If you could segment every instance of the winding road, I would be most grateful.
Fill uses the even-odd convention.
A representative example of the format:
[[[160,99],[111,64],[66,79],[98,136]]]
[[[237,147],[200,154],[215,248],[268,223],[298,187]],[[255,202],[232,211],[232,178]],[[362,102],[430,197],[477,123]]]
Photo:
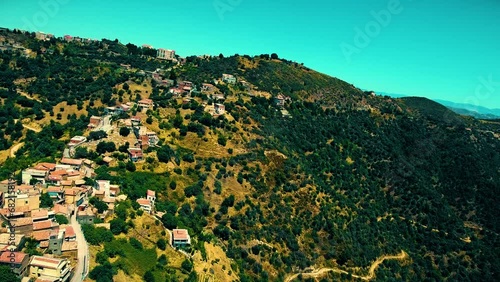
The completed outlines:
[[[367,281],[369,281],[375,278],[375,272],[379,265],[386,260],[393,260],[391,259],[399,260],[403,260],[407,258],[408,254],[402,250],[401,253],[397,255],[385,255],[378,258],[373,262],[368,271],[368,274],[364,276],[352,274],[351,273],[352,277]],[[343,274],[350,274],[346,271],[338,268],[321,268],[311,272],[299,273],[294,274],[285,279],[285,282],[290,282],[297,278],[300,274],[304,278],[317,278],[323,276],[329,272],[333,272]]]

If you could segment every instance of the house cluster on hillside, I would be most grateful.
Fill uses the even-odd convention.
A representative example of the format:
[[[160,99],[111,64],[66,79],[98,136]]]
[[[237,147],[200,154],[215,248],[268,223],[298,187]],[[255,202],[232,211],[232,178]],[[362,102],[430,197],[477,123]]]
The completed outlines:
[[[119,115],[125,112],[127,112],[133,107],[135,103],[131,102],[129,102],[116,106],[112,106],[104,108],[104,114],[114,116]]]
[[[21,182],[20,186],[14,181],[5,180],[0,183],[0,214],[4,223],[0,231],[0,264],[5,264],[13,267],[14,273],[20,277],[30,277],[36,279],[43,279],[35,281],[69,281],[72,267],[78,259],[78,248],[76,232],[72,225],[58,223],[63,218],[72,223],[72,215],[79,223],[93,224],[98,215],[97,209],[91,207],[87,202],[88,197],[93,196],[99,199],[108,205],[108,209],[100,216],[104,217],[108,213],[113,212],[120,190],[119,185],[112,185],[106,180],[97,180],[94,185],[88,185],[84,177],[95,177],[93,170],[93,162],[85,159],[75,159],[63,158],[57,163],[42,162],[26,169],[21,172]],[[21,251],[28,237],[37,242],[37,247],[42,250],[43,256],[30,256]],[[47,195],[53,203],[53,208],[42,208],[42,201],[47,201]]]
[[[29,50],[24,47],[20,44],[16,42],[13,40],[6,39],[5,37],[1,36],[0,37],[0,51],[13,51],[17,50],[23,52],[25,57],[26,56],[29,54]]]
[[[169,88],[169,93],[170,93],[174,96],[172,97],[178,98],[184,96],[191,96],[192,92],[196,90],[196,88],[192,82],[188,81],[180,81],[182,82],[178,82],[177,86],[173,86]]]
[[[148,213],[152,214],[154,210],[154,207],[156,199],[156,195],[155,191],[151,190],[147,190],[146,197],[147,198],[140,198],[135,201],[140,205],[140,207],[141,209]]]
[[[53,34],[50,34],[38,31],[39,32],[35,32],[35,38],[42,41],[48,41],[52,39],[53,38],[55,38]]]
[[[143,160],[144,156],[143,151],[151,147],[157,146],[160,140],[156,132],[150,130],[146,127],[142,125],[141,118],[138,116],[133,116],[128,119],[122,120],[120,121],[123,126],[130,128],[134,135],[136,140],[132,147],[128,148],[129,157],[131,161],[135,162]],[[153,103],[153,101],[149,99],[144,99],[148,101],[139,102],[140,104],[148,102]]]
[[[150,74],[152,78],[158,86],[169,87],[174,85],[175,83],[175,81],[164,77],[161,75],[159,70],[156,70]]]
[[[231,74],[222,74],[222,81],[229,84],[235,84],[236,82],[237,81],[235,76]]]

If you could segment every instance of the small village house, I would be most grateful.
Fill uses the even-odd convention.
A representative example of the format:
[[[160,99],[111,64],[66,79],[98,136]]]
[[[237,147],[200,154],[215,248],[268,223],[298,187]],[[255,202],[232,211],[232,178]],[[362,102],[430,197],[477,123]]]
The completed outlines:
[[[17,275],[17,277],[21,278],[28,275],[29,255],[25,254],[26,253],[20,252],[2,251],[0,255],[0,265],[5,265],[10,267],[13,272]]]
[[[174,229],[172,232],[171,245],[176,248],[183,247],[191,244],[191,240],[190,235],[189,235],[187,230],[185,229]]]
[[[40,279],[48,281],[68,282],[71,274],[71,268],[68,260],[64,259],[59,259],[40,256],[33,256],[29,264],[29,277],[36,279]]]
[[[100,128],[104,125],[104,121],[102,117],[94,116],[93,115],[90,119],[88,126],[88,129],[96,129]]]
[[[152,109],[154,105],[154,104],[153,100],[149,99],[143,99],[139,101],[138,101],[137,105],[143,109]]]
[[[129,156],[131,161],[136,162],[142,160],[143,160],[144,156],[143,157],[143,152],[141,148],[129,148],[128,150]]]
[[[140,198],[135,201],[140,205],[140,208],[146,212],[151,213],[153,209],[153,207],[151,201],[147,199],[143,198]]]
[[[222,74],[222,81],[229,84],[233,84],[236,83],[236,77],[234,75],[228,74]]]

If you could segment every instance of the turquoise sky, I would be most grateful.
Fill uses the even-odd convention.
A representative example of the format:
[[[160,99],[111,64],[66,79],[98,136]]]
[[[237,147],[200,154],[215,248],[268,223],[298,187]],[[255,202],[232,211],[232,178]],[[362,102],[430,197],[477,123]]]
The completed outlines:
[[[158,48],[175,49],[180,56],[207,54],[219,55],[277,53],[281,57],[300,62],[316,70],[345,80],[361,88],[393,93],[423,96],[479,105],[491,108],[500,108],[500,0],[348,0],[310,1],[296,0],[151,0],[145,1],[49,0],[0,0],[0,26],[52,33],[58,36],[68,34],[83,37],[117,39],[124,43],[130,42],[139,45],[146,43]]]

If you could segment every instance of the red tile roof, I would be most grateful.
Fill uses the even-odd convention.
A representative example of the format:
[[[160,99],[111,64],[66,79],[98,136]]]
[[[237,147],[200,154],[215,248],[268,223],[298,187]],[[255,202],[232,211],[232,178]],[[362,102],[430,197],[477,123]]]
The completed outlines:
[[[62,187],[58,186],[50,186],[47,188],[47,192],[61,192],[63,191]]]
[[[83,161],[82,159],[74,159],[66,158],[62,158],[61,161],[62,164],[75,165],[82,165]]]
[[[13,263],[17,264],[21,264],[24,259],[25,259],[26,255],[25,253],[21,252],[14,252],[6,251],[0,254],[0,262],[5,263],[9,263],[9,264]],[[14,261],[12,261],[12,258],[14,258]]]
[[[67,171],[63,169],[64,170],[57,170],[50,173],[51,176],[58,176],[67,175],[68,173]]]
[[[74,188],[68,188],[64,190],[65,192],[65,196],[76,196],[78,193],[80,191]]]
[[[71,186],[73,185],[73,181],[71,180],[62,180],[60,181],[62,186]]]
[[[55,204],[53,208],[54,213],[57,214],[62,214],[66,215],[70,213],[69,212],[68,206],[63,205],[59,204]]]
[[[147,196],[155,196],[155,191],[151,190],[148,189],[147,192]]]
[[[149,104],[149,105],[153,104],[153,100],[149,99],[143,99],[141,100],[137,103],[144,104]]]
[[[78,248],[78,243],[75,241],[64,241],[62,245],[62,249],[60,249],[64,252],[67,251],[71,251],[79,249]]]
[[[32,237],[37,241],[44,241],[49,240],[50,235],[51,231],[52,230],[38,230],[33,232]]]
[[[187,240],[189,238],[188,231],[185,229],[174,229],[173,232],[173,239],[176,240]]]
[[[53,163],[49,163],[43,162],[45,163],[40,163],[36,166],[42,166],[50,170],[56,169],[54,168],[58,165]]]
[[[23,218],[19,218],[14,221],[15,220],[10,221],[17,227],[31,225],[33,224],[32,218],[30,217],[27,217]]]
[[[33,229],[34,231],[48,229],[52,228],[54,226],[52,221],[50,220],[43,220],[45,221],[33,222]]]
[[[138,204],[139,203],[141,205],[147,205],[145,206],[151,205],[150,200],[142,198],[136,200]]]
[[[76,234],[72,226],[66,226],[65,229],[65,238],[69,238],[76,237]]]
[[[31,217],[34,218],[39,218],[48,217],[48,211],[46,210],[40,209],[38,210],[32,210],[31,213]]]
[[[68,172],[68,176],[79,176],[80,174],[80,172],[75,170],[70,171]]]
[[[36,266],[41,267],[52,269],[56,269],[59,265],[61,263],[62,259],[58,259],[45,257],[39,256],[34,256],[31,261],[30,265],[32,266]]]
[[[129,154],[133,157],[141,157],[142,159],[143,155],[142,149],[138,148],[129,148],[128,150]]]

